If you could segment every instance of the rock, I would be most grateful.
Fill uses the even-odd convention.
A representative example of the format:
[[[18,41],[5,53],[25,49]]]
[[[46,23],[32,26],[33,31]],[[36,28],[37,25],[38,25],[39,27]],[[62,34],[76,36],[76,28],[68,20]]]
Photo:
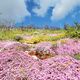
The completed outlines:
[[[30,52],[31,55],[36,55],[38,58],[43,59],[49,58],[54,56],[55,54],[54,48],[56,48],[49,42],[42,42],[37,44],[36,44],[35,48],[31,51]]]

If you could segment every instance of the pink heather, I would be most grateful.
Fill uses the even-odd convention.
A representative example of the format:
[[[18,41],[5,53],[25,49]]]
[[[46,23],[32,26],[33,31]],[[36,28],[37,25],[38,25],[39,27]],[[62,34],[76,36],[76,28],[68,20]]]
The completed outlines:
[[[80,52],[80,41],[73,40],[69,39],[68,41],[67,39],[67,42],[62,44],[62,43],[57,44],[55,47],[50,43],[48,42],[44,42],[40,43],[35,46],[34,51],[37,51],[41,53],[39,54],[46,54],[44,53],[51,54],[55,54],[55,56],[47,59],[42,60],[40,59],[35,59],[31,56],[28,53],[28,48],[30,47],[26,44],[23,44],[15,42],[8,42],[10,41],[6,42],[0,42],[0,50],[1,48],[0,55],[0,80],[80,80],[80,60],[77,60],[70,56],[76,55],[74,54],[79,54]],[[25,52],[26,50],[27,52]]]

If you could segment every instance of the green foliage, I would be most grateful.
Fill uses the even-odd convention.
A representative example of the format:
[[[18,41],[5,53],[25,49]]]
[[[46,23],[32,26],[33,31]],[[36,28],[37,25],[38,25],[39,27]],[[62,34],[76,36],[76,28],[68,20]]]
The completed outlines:
[[[77,25],[73,27],[68,25],[66,27],[66,36],[72,38],[80,38],[80,28],[79,24],[75,24]]]
[[[23,42],[34,44],[44,41],[48,41],[51,42],[56,41],[65,37],[65,34],[64,33],[60,33],[62,34],[58,34],[57,36],[51,36],[42,34],[36,35],[32,38],[25,41]]]
[[[75,26],[76,29],[79,30],[80,30],[80,24],[78,22],[74,22]]]
[[[22,42],[30,43],[34,44],[44,41],[50,41],[51,42],[56,41],[65,37],[65,30],[59,30],[45,29],[25,29],[23,30],[19,28],[8,29],[4,28],[0,28],[0,40],[14,40]],[[29,39],[30,38],[26,39],[22,36],[26,35],[24,36],[29,35],[33,37]],[[56,36],[51,36],[48,34],[59,34]]]
[[[21,41],[23,38],[20,36],[15,36],[14,39],[16,41]]]
[[[74,56],[75,59],[80,60],[80,54],[78,54]]]

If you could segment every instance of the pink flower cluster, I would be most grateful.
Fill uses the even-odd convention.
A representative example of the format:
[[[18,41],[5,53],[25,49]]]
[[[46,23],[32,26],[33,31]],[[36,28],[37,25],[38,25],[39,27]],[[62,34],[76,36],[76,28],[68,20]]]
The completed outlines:
[[[14,52],[7,52],[3,51],[5,52],[0,52],[0,80],[80,80],[80,62],[69,56],[65,56],[63,55],[64,56],[59,55],[48,59],[42,60],[36,60],[34,59],[26,53],[20,51]]]
[[[57,54],[53,57],[51,57],[47,59],[42,60],[40,59],[35,59],[31,56],[28,54],[29,53],[24,51],[29,49],[27,48],[30,47],[26,44],[23,44],[15,42],[9,42],[11,41],[6,42],[2,42],[2,44],[0,41],[0,50],[1,48],[0,55],[0,80],[80,80],[80,61],[75,59],[70,56],[71,55],[77,54],[80,53],[80,41],[70,40],[67,41],[67,42],[63,44],[61,43],[57,44],[57,45],[55,48],[51,43],[47,42],[44,42],[37,44],[34,50],[41,54],[41,53],[44,54]],[[25,50],[23,50],[24,48]]]
[[[0,51],[8,50],[6,51],[10,50],[9,51],[13,50],[13,51],[17,50],[21,51],[19,50],[24,51],[25,51],[29,49],[29,45],[27,44],[22,44],[18,42],[12,41],[1,41],[0,44]]]
[[[46,54],[44,53],[51,54],[55,55],[56,53],[56,55],[61,54],[67,54],[72,56],[76,54],[80,54],[80,41],[76,40],[69,39],[64,43],[60,43],[62,42],[57,43],[56,46],[54,46],[49,42],[44,42],[37,44],[34,50],[41,54]]]
[[[28,74],[29,79],[32,80],[80,80],[80,63],[76,60],[69,56],[64,56],[58,55],[60,56],[55,56],[55,57],[48,59],[40,61],[42,60],[40,60],[37,64],[33,65]]]
[[[61,44],[61,43],[57,46],[56,53],[59,54],[67,54],[71,55],[80,54],[80,41],[76,40],[69,39],[65,44]]]
[[[31,66],[32,68],[32,66],[36,61],[26,53],[25,55],[25,53],[21,51],[17,51],[13,52],[13,51],[10,52],[6,51],[8,52],[3,51],[5,52],[0,52],[0,80],[27,80],[28,76],[27,78],[27,71],[28,71]]]

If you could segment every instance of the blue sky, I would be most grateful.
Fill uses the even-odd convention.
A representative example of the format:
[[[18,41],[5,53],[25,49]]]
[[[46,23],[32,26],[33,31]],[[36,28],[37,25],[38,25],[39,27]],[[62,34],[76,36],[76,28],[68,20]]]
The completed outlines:
[[[45,25],[53,26],[57,27],[55,26],[63,27],[65,23],[66,24],[74,25],[74,21],[80,22],[80,7],[78,6],[74,7],[74,8],[68,15],[63,18],[59,20],[51,20],[50,18],[52,13],[53,7],[50,7],[45,15],[46,16],[40,17],[42,16],[38,16],[31,10],[37,6],[33,1],[29,1],[31,2],[27,2],[29,12],[31,13],[31,16],[25,18],[25,20],[23,22],[24,25],[30,25],[30,24],[42,27]],[[45,5],[44,4],[44,6],[45,6]]]
[[[16,26],[23,25],[21,24],[26,25],[33,25],[43,27],[45,25],[53,26],[56,27],[56,26],[63,27],[65,23],[66,24],[74,25],[74,21],[76,21],[80,23],[80,0],[72,0],[74,1],[70,0],[10,0],[6,1],[4,0],[0,0],[1,2],[0,7],[3,9],[0,9],[0,14],[1,12],[0,18],[1,24],[8,24],[12,23],[12,24],[14,23],[18,25]],[[6,5],[8,6],[5,6]],[[7,14],[4,14],[5,13]]]
[[[80,22],[80,15],[79,11],[80,7],[77,7],[76,9],[69,14],[63,19],[59,20],[53,20],[53,22],[50,18],[52,9],[49,9],[45,17],[42,17],[36,16],[33,12],[31,17],[26,17],[24,22],[25,26],[27,24],[32,24],[40,26],[48,25],[53,26],[58,26],[63,27],[65,23],[66,24],[74,25],[74,21]]]

